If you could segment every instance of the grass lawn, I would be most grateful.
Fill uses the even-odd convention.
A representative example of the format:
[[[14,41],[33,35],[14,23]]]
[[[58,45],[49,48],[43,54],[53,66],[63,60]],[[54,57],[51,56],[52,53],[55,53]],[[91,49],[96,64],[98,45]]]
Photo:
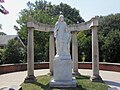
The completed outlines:
[[[76,76],[77,82],[77,87],[76,88],[72,88],[66,89],[64,90],[108,90],[109,86],[108,86],[104,83],[95,82],[91,82],[89,78],[91,77],[87,76]],[[20,86],[22,86],[22,90],[61,90],[56,88],[53,89],[49,87],[49,82],[51,78],[51,76],[47,75],[42,75],[44,76],[39,76],[37,77],[37,81],[33,83],[24,83]]]

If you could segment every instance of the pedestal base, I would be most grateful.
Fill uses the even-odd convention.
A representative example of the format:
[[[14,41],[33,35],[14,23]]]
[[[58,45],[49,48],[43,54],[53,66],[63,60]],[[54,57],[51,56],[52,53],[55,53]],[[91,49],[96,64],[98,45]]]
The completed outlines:
[[[50,87],[65,88],[74,87],[76,87],[76,79],[74,78],[71,80],[57,80],[51,79],[50,83]]]
[[[93,82],[103,82],[102,78],[98,75],[94,75],[90,77],[90,80]]]
[[[55,59],[53,63],[53,78],[50,82],[50,87],[65,88],[72,87],[76,87],[76,82],[75,78],[72,78],[72,63],[71,59],[66,58],[68,59],[62,59],[58,57],[56,58]]]
[[[54,66],[53,69],[54,70],[53,75],[54,80],[72,80],[72,61],[70,60],[54,60],[53,65]]]
[[[27,83],[36,82],[36,80],[37,80],[35,76],[31,75],[32,76],[27,76],[24,81],[24,83]]]

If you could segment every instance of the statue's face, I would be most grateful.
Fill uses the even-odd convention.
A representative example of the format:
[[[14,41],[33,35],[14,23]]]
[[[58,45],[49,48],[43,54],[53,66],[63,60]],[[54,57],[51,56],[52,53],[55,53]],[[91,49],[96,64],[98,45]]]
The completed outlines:
[[[62,23],[64,21],[64,17],[62,15],[61,19]]]
[[[58,20],[62,22],[64,21],[64,16],[62,15],[60,15]]]

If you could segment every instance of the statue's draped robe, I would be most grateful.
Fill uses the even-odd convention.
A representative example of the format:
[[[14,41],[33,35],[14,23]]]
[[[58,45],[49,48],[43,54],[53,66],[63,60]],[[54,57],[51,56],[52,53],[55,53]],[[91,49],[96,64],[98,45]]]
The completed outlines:
[[[66,22],[56,22],[54,32],[54,36],[56,39],[56,51],[57,55],[62,56],[70,55],[70,31],[68,29]]]

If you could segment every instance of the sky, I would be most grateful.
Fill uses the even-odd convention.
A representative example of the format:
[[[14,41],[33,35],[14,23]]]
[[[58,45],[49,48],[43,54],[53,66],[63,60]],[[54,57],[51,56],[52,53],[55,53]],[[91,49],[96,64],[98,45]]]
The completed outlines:
[[[48,2],[52,2],[50,3],[55,4],[57,5],[61,3],[61,2],[65,3],[69,5],[73,8],[75,7],[76,9],[80,11],[80,14],[82,18],[86,21],[90,20],[92,17],[97,16],[105,16],[111,14],[120,13],[120,0],[45,0]],[[29,1],[33,2],[33,3],[37,0],[3,0],[6,2],[1,4],[9,11],[9,14],[8,15],[4,15],[0,13],[0,24],[2,24],[2,29],[0,29],[0,32],[3,32],[9,35],[16,35],[17,33],[14,29],[14,25],[15,25],[19,26],[18,25],[16,22],[16,21],[19,17],[19,13],[22,9],[27,8],[26,2],[27,3]]]

